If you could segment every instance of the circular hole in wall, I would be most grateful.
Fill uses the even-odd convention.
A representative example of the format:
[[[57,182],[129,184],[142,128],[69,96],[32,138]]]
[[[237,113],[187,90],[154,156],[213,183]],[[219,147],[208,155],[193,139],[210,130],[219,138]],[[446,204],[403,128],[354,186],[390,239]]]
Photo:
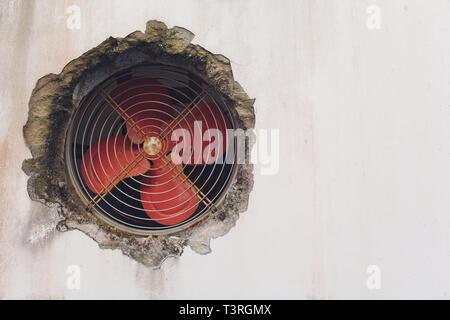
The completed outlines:
[[[214,54],[191,42],[194,36],[190,31],[180,27],[169,28],[161,21],[149,20],[145,32],[136,31],[123,38],[109,38],[66,65],[59,74],[49,74],[38,80],[30,99],[28,120],[24,128],[24,137],[33,157],[23,162],[22,168],[29,177],[27,189],[32,199],[57,208],[61,218],[57,225],[58,231],[79,230],[94,239],[101,248],[120,249],[123,253],[148,266],[159,266],[168,256],[179,256],[187,245],[200,254],[210,252],[210,239],[226,234],[236,223],[240,213],[247,209],[249,194],[253,185],[252,164],[247,162],[252,143],[251,132],[255,122],[253,101],[234,79],[229,59],[219,54]],[[181,141],[193,150],[186,157],[179,149]],[[218,133],[224,140],[206,152]],[[231,138],[226,133],[232,129],[236,130]]]

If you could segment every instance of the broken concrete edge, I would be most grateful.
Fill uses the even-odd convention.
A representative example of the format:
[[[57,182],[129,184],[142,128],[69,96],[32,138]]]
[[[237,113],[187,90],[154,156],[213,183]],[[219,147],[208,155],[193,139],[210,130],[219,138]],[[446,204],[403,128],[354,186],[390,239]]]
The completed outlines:
[[[250,191],[253,186],[253,166],[249,164],[237,165],[237,172],[223,201],[219,204],[217,209],[195,225],[181,231],[165,235],[142,236],[125,232],[105,223],[86,211],[76,192],[67,180],[64,160],[65,138],[71,117],[82,97],[102,81],[120,70],[144,63],[162,63],[177,65],[204,77],[223,97],[230,106],[239,127],[245,130],[254,128],[255,119],[253,105],[255,99],[250,99],[238,82],[234,80],[229,60],[222,55],[216,55],[199,46],[190,43],[195,36],[189,31],[179,27],[168,29],[164,23],[154,20],[147,22],[145,34],[137,30],[124,38],[108,38],[96,47],[68,63],[59,75],[49,74],[38,80],[30,98],[28,120],[23,130],[26,145],[31,150],[32,158],[23,161],[22,169],[30,177],[28,181],[28,192],[32,200],[39,201],[51,207],[57,206],[61,219],[57,227],[58,231],[79,230],[95,240],[101,248],[120,249],[126,255],[147,266],[159,267],[166,258],[181,255],[185,246],[189,246],[196,252],[205,254],[210,252],[210,240],[226,234],[235,224],[241,212],[246,211]],[[245,146],[247,155],[252,146],[251,142]]]

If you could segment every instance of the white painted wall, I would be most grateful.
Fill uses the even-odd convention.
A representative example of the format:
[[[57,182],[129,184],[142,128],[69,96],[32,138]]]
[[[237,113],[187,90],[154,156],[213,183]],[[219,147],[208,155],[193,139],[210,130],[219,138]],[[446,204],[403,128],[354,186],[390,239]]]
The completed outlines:
[[[450,285],[450,168],[450,42],[450,1],[358,1],[240,1],[0,0],[0,9],[0,294],[1,298],[383,298],[448,298]],[[66,63],[110,36],[123,36],[136,30],[143,30],[148,19],[159,19],[170,25],[184,26],[196,34],[194,41],[215,53],[221,53],[231,59],[235,77],[256,101],[257,128],[279,128],[281,137],[280,168],[278,175],[261,176],[257,167],[250,207],[229,234],[212,242],[213,254],[202,256],[187,249],[181,258],[166,261],[161,270],[149,270],[116,251],[100,250],[95,242],[79,232],[56,233],[51,228],[55,212],[29,200],[26,190],[26,176],[20,170],[22,160],[30,156],[23,143],[22,128],[27,119],[28,99],[38,78],[49,73],[59,73]],[[72,264],[81,266],[81,290],[68,290],[66,268]],[[81,30],[68,30],[66,8],[74,3],[81,8]],[[367,8],[371,3],[381,8],[381,25],[379,31],[366,28]],[[368,265],[378,265],[381,269],[381,290],[369,290],[366,286]]]

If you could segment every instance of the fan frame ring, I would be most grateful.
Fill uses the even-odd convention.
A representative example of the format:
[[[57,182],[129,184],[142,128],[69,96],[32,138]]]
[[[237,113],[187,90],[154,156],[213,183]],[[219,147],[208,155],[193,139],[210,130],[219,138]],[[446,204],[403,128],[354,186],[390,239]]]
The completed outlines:
[[[138,228],[128,225],[124,222],[119,223],[105,212],[104,214],[96,205],[92,209],[92,214],[104,223],[117,229],[128,233],[142,236],[155,235],[165,235],[178,232],[193,226],[210,216],[224,200],[228,192],[229,188],[235,180],[238,171],[236,162],[237,152],[241,147],[241,142],[237,137],[233,136],[234,144],[234,157],[235,163],[233,163],[225,184],[221,188],[217,196],[212,200],[210,205],[202,209],[200,213],[195,213],[191,216],[177,224],[168,226],[163,224],[158,228],[153,227],[150,229]],[[208,86],[208,90],[214,90],[215,95],[221,99],[223,104],[227,109],[228,117],[220,106],[216,104],[221,109],[221,117],[226,119],[231,122],[232,129],[239,128],[237,121],[227,104],[224,100],[221,93],[214,89],[206,78],[198,73],[194,73],[192,70],[184,69],[177,65],[173,65],[166,63],[145,63],[125,67],[117,70],[92,88],[79,102],[75,107],[70,119],[68,129],[66,135],[65,149],[64,153],[66,158],[73,160],[70,154],[72,148],[68,148],[73,142],[76,121],[74,121],[85,101],[96,89],[111,80],[116,80],[121,77],[115,77],[130,69],[148,66],[159,66],[180,69],[184,72],[192,74],[203,82]],[[90,202],[82,184],[76,182],[81,178],[76,176],[77,172],[72,161],[66,161],[66,172],[71,182],[83,205],[88,206]],[[113,90],[122,84],[114,86]],[[137,79],[132,77],[129,81]],[[125,126],[124,122],[121,126]]]

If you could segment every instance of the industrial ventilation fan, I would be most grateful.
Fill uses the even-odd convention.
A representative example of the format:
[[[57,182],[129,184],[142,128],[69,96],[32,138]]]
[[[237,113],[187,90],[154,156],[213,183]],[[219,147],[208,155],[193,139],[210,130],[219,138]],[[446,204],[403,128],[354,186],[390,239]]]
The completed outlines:
[[[145,32],[136,31],[123,38],[109,38],[66,65],[59,74],[49,74],[38,80],[30,99],[28,120],[24,128],[25,141],[33,157],[24,161],[22,167],[29,176],[27,188],[31,198],[58,209],[60,216],[55,228],[60,231],[79,230],[92,238],[103,248],[120,248],[123,253],[148,266],[159,266],[167,257],[180,255],[187,245],[197,252],[208,253],[210,239],[223,235],[235,225],[240,213],[247,209],[249,194],[253,184],[252,164],[248,162],[253,139],[252,132],[255,121],[253,102],[234,78],[230,61],[220,54],[214,54],[191,42],[194,36],[190,31],[180,27],[169,28],[161,21],[149,20]]]
[[[196,221],[216,203],[224,193],[233,174],[234,161],[227,161],[227,153],[234,155],[235,144],[232,140],[233,119],[223,99],[201,78],[188,71],[166,65],[153,64],[133,67],[115,74],[96,87],[84,97],[74,115],[67,134],[65,154],[70,180],[90,212],[95,212],[109,223],[125,229],[156,232],[176,229]]]

